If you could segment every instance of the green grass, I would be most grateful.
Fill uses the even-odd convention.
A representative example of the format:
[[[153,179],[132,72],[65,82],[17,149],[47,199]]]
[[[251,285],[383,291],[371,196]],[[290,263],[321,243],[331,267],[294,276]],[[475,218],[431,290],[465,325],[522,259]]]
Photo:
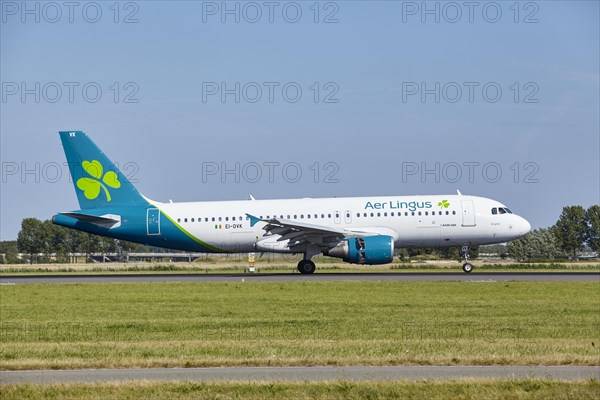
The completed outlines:
[[[524,380],[465,380],[431,381],[352,382],[348,381],[287,383],[266,382],[252,383],[219,382],[205,383],[183,382],[139,382],[94,384],[6,385],[0,386],[0,391],[3,400],[51,399],[161,399],[254,399],[285,399],[289,400],[302,399],[388,399],[392,398],[405,399],[455,400],[468,399],[489,400],[504,399],[516,400],[551,399],[576,399],[580,400],[597,399],[600,392],[600,384],[596,381],[565,382],[560,381],[522,379]]]
[[[218,273],[247,273],[248,265],[243,261],[230,261],[226,260],[212,260],[200,262],[156,263],[105,263],[83,264],[28,264],[0,265],[0,275],[64,274],[98,274],[131,273],[135,274],[146,273],[203,273],[207,274]],[[317,264],[317,272],[339,273],[364,272],[451,272],[462,273],[461,263],[456,261],[420,262],[405,262],[371,266],[361,266],[348,264],[326,257],[314,260]],[[600,263],[588,262],[522,263],[491,263],[480,261],[474,262],[476,272],[525,272],[562,271],[595,272],[600,271]],[[282,260],[259,261],[256,265],[256,273],[296,273],[296,261]]]
[[[526,365],[600,365],[600,282],[321,282],[241,283],[163,283],[20,285],[0,286],[0,369],[91,368],[116,367],[177,367],[252,365],[447,365],[462,364],[485,365],[521,364]]]

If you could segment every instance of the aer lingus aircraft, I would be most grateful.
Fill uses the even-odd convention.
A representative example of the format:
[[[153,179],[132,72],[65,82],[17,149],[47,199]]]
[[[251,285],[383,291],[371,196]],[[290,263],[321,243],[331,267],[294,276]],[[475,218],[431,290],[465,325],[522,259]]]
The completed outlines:
[[[82,131],[61,131],[60,135],[81,210],[57,213],[52,219],[55,224],[91,233],[149,245],[195,252],[217,253],[268,252],[304,254],[298,265],[299,273],[308,274],[315,272],[315,265],[310,258],[319,254],[335,257],[352,264],[383,264],[392,262],[395,248],[460,246],[464,260],[463,271],[470,272],[473,267],[468,261],[469,246],[504,242],[519,238],[530,231],[530,224],[498,201],[481,197],[462,195],[378,196],[339,198],[322,198],[164,203],[148,199],[140,193],[105,154]]]

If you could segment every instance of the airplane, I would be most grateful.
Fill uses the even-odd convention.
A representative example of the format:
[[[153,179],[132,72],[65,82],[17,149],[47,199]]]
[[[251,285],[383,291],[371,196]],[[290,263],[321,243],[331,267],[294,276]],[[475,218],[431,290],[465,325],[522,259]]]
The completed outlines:
[[[98,235],[165,248],[204,253],[228,253],[265,252],[303,254],[296,268],[303,274],[312,274],[316,267],[311,257],[321,254],[341,259],[350,264],[371,265],[392,263],[396,248],[460,246],[464,272],[469,273],[474,269],[467,256],[471,246],[506,242],[524,236],[532,228],[527,220],[515,214],[502,203],[488,198],[458,194],[453,195],[377,196],[358,197],[255,200],[187,202],[158,202],[143,196],[83,131],[59,131],[60,136],[79,203],[80,209],[56,214],[51,220],[54,224]]]

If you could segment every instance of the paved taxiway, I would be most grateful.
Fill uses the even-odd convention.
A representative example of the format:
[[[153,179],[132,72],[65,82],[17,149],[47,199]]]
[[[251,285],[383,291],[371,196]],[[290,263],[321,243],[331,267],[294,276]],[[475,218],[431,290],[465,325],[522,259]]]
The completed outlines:
[[[331,367],[238,367],[216,368],[176,368],[120,369],[70,370],[12,371],[0,371],[0,380],[1,384],[99,382],[142,380],[179,380],[202,381],[228,380],[241,381],[293,381],[364,380],[432,379],[490,378],[495,379],[542,378],[551,379],[574,380],[600,379],[600,367],[596,366],[374,366],[359,366]]]
[[[117,283],[140,282],[276,282],[303,281],[450,281],[473,282],[520,281],[596,281],[600,282],[600,272],[476,272],[468,274],[457,272],[434,273],[422,272],[414,273],[318,273],[311,275],[302,275],[297,273],[257,274],[108,274],[86,275],[54,275],[0,276],[0,284],[29,284],[52,283],[56,284],[73,283]]]

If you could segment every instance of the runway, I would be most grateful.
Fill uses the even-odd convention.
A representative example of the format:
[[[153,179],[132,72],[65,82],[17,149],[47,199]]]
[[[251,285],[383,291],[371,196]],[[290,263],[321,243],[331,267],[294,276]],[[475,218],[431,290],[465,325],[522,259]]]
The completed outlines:
[[[0,276],[0,284],[4,285],[19,284],[114,283],[187,282],[255,282],[330,281],[441,281],[476,282],[533,281],[539,282],[552,281],[593,281],[600,282],[600,272],[475,272],[468,274],[460,272],[452,272],[436,273],[420,272],[402,273],[316,273],[312,275],[304,275],[296,273],[226,274],[104,274],[54,275]]]
[[[0,380],[1,384],[20,384],[24,383],[41,384],[86,382],[84,383],[142,380],[161,380],[214,381],[218,380],[239,381],[319,381],[342,380],[388,380],[411,379],[452,379],[475,378],[502,379],[536,378],[570,380],[600,379],[600,366],[588,366],[356,366],[334,367],[238,367],[216,368],[181,368],[117,369],[66,370],[15,371],[0,371]]]

